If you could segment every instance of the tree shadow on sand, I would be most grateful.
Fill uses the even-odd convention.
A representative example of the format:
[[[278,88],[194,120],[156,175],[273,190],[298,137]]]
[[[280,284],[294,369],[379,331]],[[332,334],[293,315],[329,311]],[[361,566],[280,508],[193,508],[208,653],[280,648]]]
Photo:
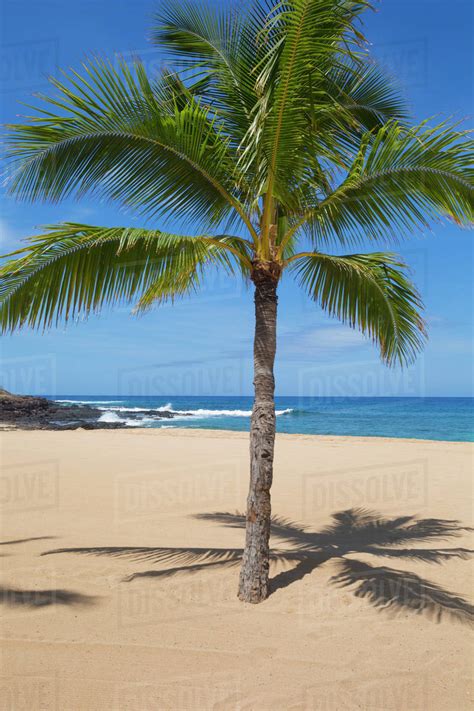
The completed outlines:
[[[331,584],[350,589],[356,597],[364,598],[377,609],[422,613],[439,622],[447,618],[470,624],[474,623],[474,607],[465,599],[413,573],[384,566],[375,566],[352,557],[358,554],[368,555],[380,558],[416,561],[439,565],[454,559],[467,559],[474,551],[464,548],[442,548],[406,547],[450,539],[469,529],[454,520],[432,519],[419,519],[414,516],[385,518],[374,512],[359,508],[339,512],[332,515],[332,522],[317,533],[293,521],[276,516],[272,518],[272,539],[278,541],[280,548],[274,548],[271,553],[271,562],[281,562],[290,567],[271,579],[271,593],[305,577],[328,560],[336,561],[339,571],[329,579]],[[213,568],[228,568],[240,565],[243,550],[234,548],[150,547],[98,547],[57,549],[42,554],[71,553],[125,557],[138,562],[148,562],[165,567],[133,573],[124,580],[129,582],[139,577],[167,578],[183,574],[190,574]],[[229,527],[243,529],[245,525],[245,516],[238,513],[203,513],[194,517],[200,520],[216,522]]]
[[[65,606],[78,605],[84,606],[93,604],[95,600],[94,597],[71,591],[60,589],[36,590],[27,590],[8,588],[0,586],[0,604],[12,607],[22,607],[29,608],[44,607],[54,605],[61,605]]]

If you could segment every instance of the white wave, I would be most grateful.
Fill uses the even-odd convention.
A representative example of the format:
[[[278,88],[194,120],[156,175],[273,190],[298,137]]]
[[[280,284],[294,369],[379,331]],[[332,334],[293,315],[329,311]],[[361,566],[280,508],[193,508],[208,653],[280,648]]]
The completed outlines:
[[[102,403],[109,403],[108,407],[99,407],[98,409],[106,411],[129,412],[155,412],[172,411],[172,403],[168,403],[162,406],[156,408],[150,407],[143,407],[121,406],[117,406],[110,404],[110,401],[102,401]]]
[[[125,422],[133,426],[139,426],[145,423],[152,423],[157,421],[157,419],[147,417],[136,420],[120,418],[117,413],[148,412],[154,412],[158,413],[168,411],[174,414],[173,420],[202,419],[222,417],[251,417],[252,410],[237,410],[218,409],[214,410],[201,408],[194,410],[173,410],[171,402],[157,408],[147,408],[118,406],[100,407],[104,414],[100,417],[100,421],[107,422]],[[276,415],[279,416],[292,413],[293,411],[292,407],[280,410],[276,410]]]
[[[136,420],[132,420],[124,418],[119,417],[115,412],[106,412],[99,418],[99,422],[112,423],[123,423],[131,426],[135,426],[140,424],[140,422]]]
[[[119,422],[125,422],[125,420],[124,419],[119,417],[115,412],[105,412],[104,414],[100,416],[99,421],[104,422],[110,423]]]
[[[84,404],[107,404],[111,402],[108,400],[80,400],[62,399],[55,400],[55,402],[61,403]],[[100,409],[111,409],[109,408],[97,408]],[[123,402],[121,401],[113,401],[116,402]]]
[[[249,410],[220,410],[198,409],[196,410],[172,410],[173,413],[183,418],[187,417],[200,418],[223,417],[250,417],[253,411]],[[287,409],[275,411],[277,416],[291,413],[294,409],[288,408]],[[172,419],[178,419],[176,416]]]
[[[168,403],[164,405],[157,408],[149,407],[138,407],[116,406],[110,405],[107,407],[100,407],[97,409],[105,411],[128,412],[155,412],[172,411],[172,403]]]
[[[124,412],[147,412],[152,410],[155,408],[142,408],[136,407],[114,406],[108,406],[106,407],[99,407],[98,409],[103,411]]]
[[[253,411],[249,410],[217,410],[197,409],[199,410],[179,411],[174,411],[183,414],[188,414],[199,417],[219,417],[223,416],[230,417],[250,417]],[[276,415],[289,414],[293,409],[286,409],[284,410],[275,410]]]
[[[160,407],[156,408],[156,411],[171,411],[173,408],[172,404],[173,403],[169,402],[164,405]]]
[[[135,407],[116,404],[112,404],[110,400],[76,400],[62,399],[55,402],[80,404],[103,405],[97,408],[105,413],[150,412],[160,413],[165,411],[173,413],[181,418],[191,417],[198,418],[225,417],[250,417],[252,412],[251,410],[204,409],[204,408],[193,410],[174,410],[171,402],[155,408],[151,407]],[[293,412],[293,408],[289,408],[281,410],[276,410],[276,415],[279,416]],[[114,403],[122,403],[125,401],[111,401]],[[100,419],[105,422],[103,415]]]
[[[234,417],[247,417],[251,415],[251,410],[220,410],[200,409],[195,410],[183,410],[173,411],[183,415],[190,415],[194,417],[219,417],[223,416]]]
[[[140,419],[132,419],[119,417],[116,412],[104,412],[99,419],[100,422],[113,423],[122,423],[128,426],[133,427],[139,427],[155,422],[154,418],[149,418],[145,417]]]

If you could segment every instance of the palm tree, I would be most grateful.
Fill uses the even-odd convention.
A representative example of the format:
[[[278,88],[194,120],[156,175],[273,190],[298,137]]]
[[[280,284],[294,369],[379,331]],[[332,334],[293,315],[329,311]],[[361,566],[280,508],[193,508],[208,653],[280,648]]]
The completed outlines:
[[[425,340],[421,300],[400,258],[391,253],[344,253],[359,243],[395,239],[441,216],[465,225],[472,220],[472,141],[455,124],[411,125],[399,94],[368,57],[360,22],[367,0],[254,0],[247,11],[205,9],[200,3],[166,1],[157,16],[152,39],[175,63],[158,77],[148,77],[143,65],[94,59],[50,82],[57,92],[46,97],[25,124],[9,126],[10,190],[18,199],[56,201],[74,195],[107,198],[150,219],[171,214],[194,227],[197,235],[178,235],[158,230],[65,223],[51,226],[10,257],[2,269],[0,318],[5,331],[25,326],[42,327],[95,311],[105,304],[134,301],[137,312],[197,290],[209,269],[219,268],[253,282],[255,298],[254,379],[255,396],[250,433],[250,485],[247,505],[245,550],[240,575],[239,598],[255,603],[267,598],[275,419],[273,370],[276,346],[277,288],[284,272],[292,273],[307,294],[329,314],[366,333],[379,347],[383,361],[389,365],[411,363]]]

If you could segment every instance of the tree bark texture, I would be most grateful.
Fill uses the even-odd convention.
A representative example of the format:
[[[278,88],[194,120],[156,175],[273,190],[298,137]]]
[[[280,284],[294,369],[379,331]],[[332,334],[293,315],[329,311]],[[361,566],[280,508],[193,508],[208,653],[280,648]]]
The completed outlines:
[[[265,599],[269,593],[269,546],[271,515],[271,499],[270,490],[272,485],[275,431],[274,374],[273,370],[276,350],[277,288],[279,276],[279,269],[276,264],[254,264],[252,277],[255,287],[254,388],[254,402],[251,420],[250,439],[250,483],[247,504],[246,527],[246,540],[240,576],[238,598],[246,602],[257,603]]]

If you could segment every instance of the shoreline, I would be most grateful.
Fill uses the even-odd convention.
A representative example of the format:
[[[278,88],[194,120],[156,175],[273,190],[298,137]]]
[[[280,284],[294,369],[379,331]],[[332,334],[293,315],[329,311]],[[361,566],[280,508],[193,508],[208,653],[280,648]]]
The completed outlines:
[[[98,433],[103,432],[147,434],[148,435],[160,433],[160,436],[169,435],[195,437],[199,436],[214,439],[226,436],[236,439],[248,439],[249,431],[188,427],[169,426],[157,427],[125,427],[112,430],[99,427],[89,430],[79,427],[73,430],[62,430],[35,428],[23,428],[0,422],[0,434],[10,432],[54,432],[62,434],[68,432],[93,432]],[[409,442],[425,444],[429,443],[461,445],[474,445],[474,440],[455,440],[425,439],[410,437],[388,437],[377,435],[341,435],[294,433],[276,432],[276,439],[285,439],[299,441],[309,440],[332,441],[354,441],[369,442],[373,441],[402,442]]]
[[[474,441],[456,440],[442,440],[396,437],[388,437],[373,435],[338,435],[276,432],[276,439],[300,441],[308,440],[309,441],[358,441],[362,442],[379,441],[400,442],[454,444],[474,444]],[[176,433],[176,435],[193,436],[188,434],[195,432],[197,436],[206,436],[207,432],[209,438],[219,438],[221,432],[225,436],[235,436],[234,439],[248,439],[249,431],[200,428],[182,428],[171,426],[158,428],[137,428],[139,427],[124,428],[125,431],[136,431],[142,433],[158,431],[164,431],[168,434]]]
[[[117,396],[112,399],[97,395],[94,399],[87,400],[80,396],[50,400],[43,397],[19,396],[0,389],[0,430],[8,430],[14,427],[25,430],[76,430],[160,429],[193,430],[203,431],[249,432],[253,402],[252,398],[237,397],[177,396],[164,404],[165,396]],[[432,406],[423,398],[418,405],[400,404],[400,398],[343,398],[342,404],[337,404],[340,399],[286,397],[276,402],[277,433],[304,436],[335,437],[361,437],[374,442],[381,438],[394,440],[474,442],[474,399],[458,398],[445,398],[442,405],[437,398]]]

